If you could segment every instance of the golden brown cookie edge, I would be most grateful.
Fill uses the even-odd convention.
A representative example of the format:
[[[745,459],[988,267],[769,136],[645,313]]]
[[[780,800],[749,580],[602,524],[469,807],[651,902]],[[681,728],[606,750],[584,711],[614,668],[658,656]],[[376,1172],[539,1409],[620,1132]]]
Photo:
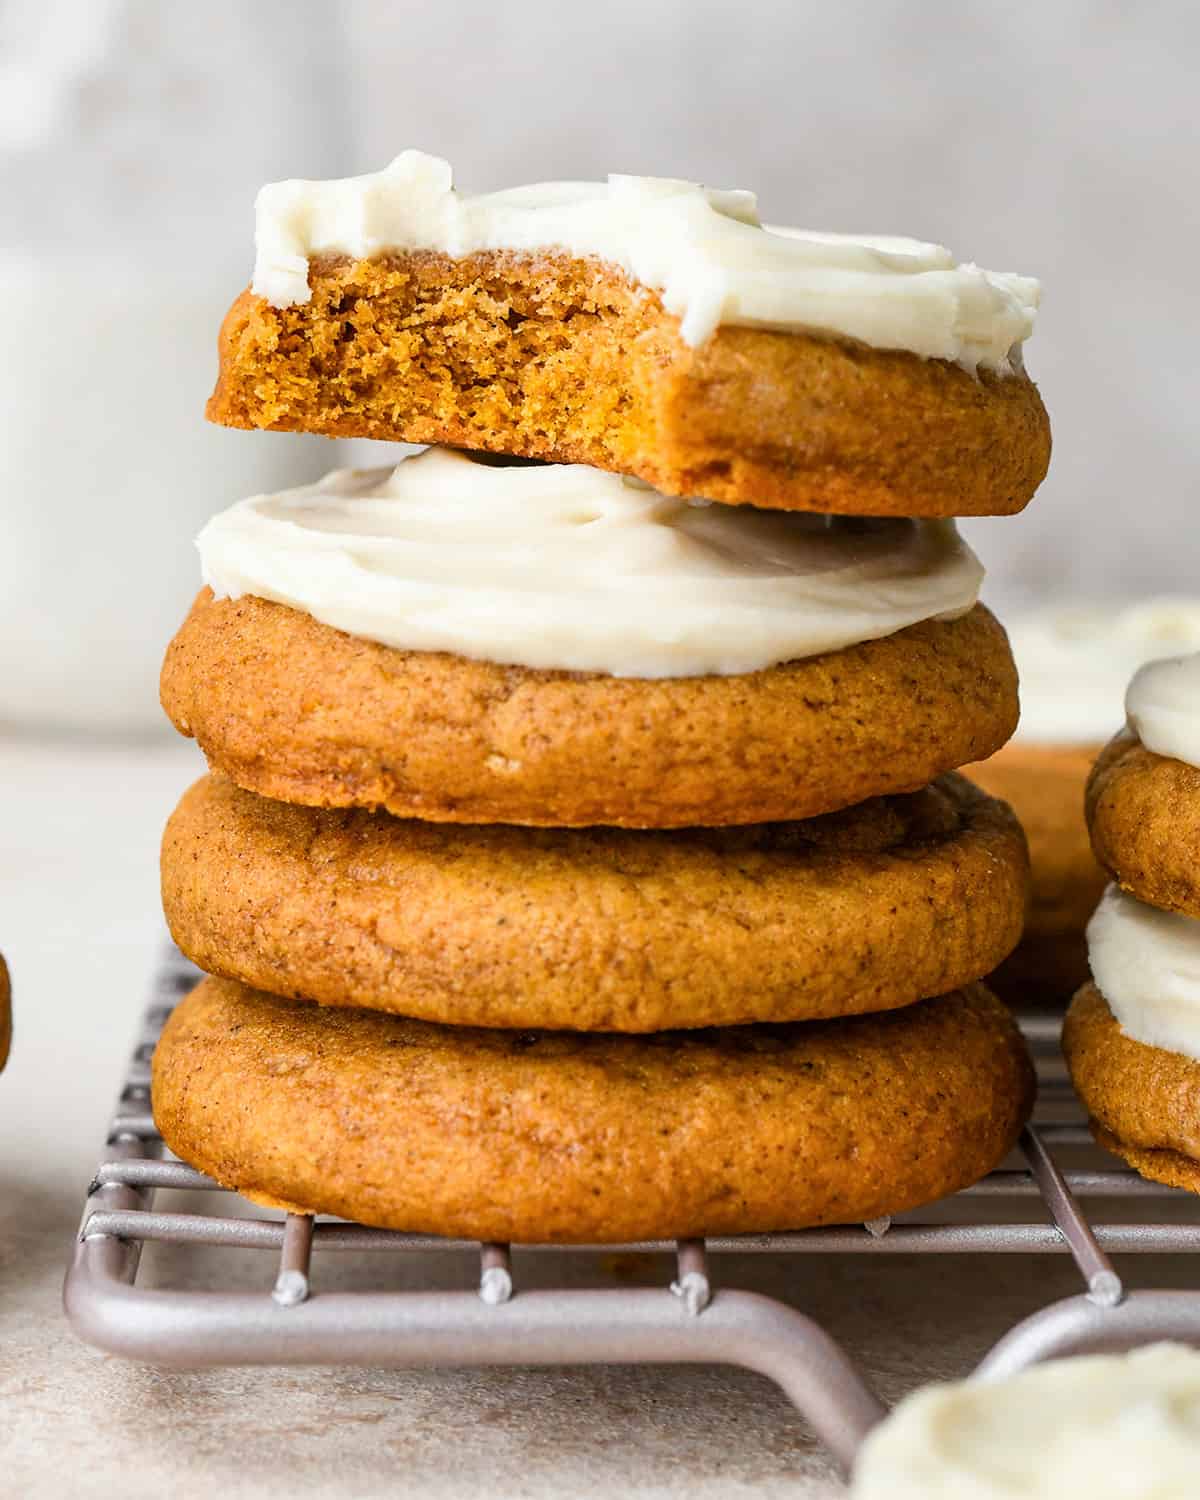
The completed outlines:
[[[949,1194],[990,1171],[1011,1147],[1031,1107],[1034,1084],[1027,1050],[1007,1010],[981,987],[887,1015],[769,1031],[803,1032],[807,1053],[789,1072],[762,1027],[718,1032],[713,1067],[687,1038],[571,1037],[562,1065],[563,1038],[433,1027],[366,1012],[327,1013],[208,978],[179,1006],[164,1030],[153,1064],[154,1117],[171,1149],[225,1185],[266,1199],[388,1227],[486,1240],[594,1243],[759,1231],[874,1218]],[[810,1089],[814,1047],[825,1090],[806,1112],[799,1109],[797,1087]],[[807,1163],[803,1181],[778,1169],[780,1160]],[[544,1045],[554,1054],[530,1067],[531,1051]],[[411,1047],[424,1048],[414,1069]],[[483,1063],[472,1054],[483,1038]]]

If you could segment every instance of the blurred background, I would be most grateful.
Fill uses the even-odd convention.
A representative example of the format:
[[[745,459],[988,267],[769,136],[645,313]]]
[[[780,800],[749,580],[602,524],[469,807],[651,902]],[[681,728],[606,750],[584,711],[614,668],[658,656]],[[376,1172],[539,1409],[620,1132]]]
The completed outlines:
[[[1045,306],[1027,360],[1052,415],[1056,449],[1050,477],[1025,517],[967,527],[991,572],[990,599],[1002,605],[1078,593],[1121,597],[1193,587],[1192,513],[1200,447],[1193,340],[1198,233],[1196,68],[1200,10],[1165,0],[990,4],[945,0],[881,0],[868,4],[615,0],[597,8],[551,0],[459,0],[437,6],[364,0],[301,6],[289,0],[168,5],[149,0],[0,0],[0,556],[0,724],[107,733],[161,733],[154,686],[161,649],[198,581],[191,538],[207,516],[245,493],[299,481],[347,457],[322,440],[221,431],[203,424],[219,318],[250,273],[254,191],[265,180],[374,170],[410,144],[449,157],[464,189],[615,171],[682,176],[758,190],[764,218],[812,227],[905,233],[946,243],[962,258],[1042,277]]]

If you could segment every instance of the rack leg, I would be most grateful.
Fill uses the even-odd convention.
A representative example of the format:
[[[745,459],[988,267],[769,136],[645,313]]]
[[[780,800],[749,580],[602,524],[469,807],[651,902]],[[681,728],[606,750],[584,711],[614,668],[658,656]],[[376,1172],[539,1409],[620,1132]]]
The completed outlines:
[[[677,1278],[671,1285],[671,1292],[681,1299],[688,1313],[696,1317],[710,1304],[712,1293],[704,1240],[679,1240],[677,1244]]]
[[[514,1289],[511,1261],[510,1246],[502,1243],[482,1243],[480,1249],[480,1271],[479,1296],[484,1303],[490,1306],[498,1306],[506,1303],[511,1299]]]
[[[289,1214],[285,1223],[278,1275],[271,1295],[275,1303],[282,1307],[294,1307],[306,1301],[310,1291],[309,1275],[313,1233],[313,1218],[308,1215]]]
[[[1089,1298],[1099,1306],[1109,1308],[1117,1306],[1125,1296],[1123,1284],[1071,1193],[1061,1172],[1035,1130],[1027,1126],[1021,1137],[1021,1147],[1044,1199],[1058,1228],[1065,1238],[1074,1259],[1087,1284]]]

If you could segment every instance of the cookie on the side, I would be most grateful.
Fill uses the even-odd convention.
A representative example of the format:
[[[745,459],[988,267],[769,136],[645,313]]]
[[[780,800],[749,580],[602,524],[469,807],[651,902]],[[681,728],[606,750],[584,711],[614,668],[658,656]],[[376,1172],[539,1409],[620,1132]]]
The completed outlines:
[[[2,954],[0,954],[0,1070],[6,1063],[10,1052],[12,1033],[11,982],[8,968]]]
[[[449,1028],[365,1011],[327,1011],[209,978],[175,1009],[152,1062],[154,1118],[172,1150],[225,1185],[267,1204],[350,1217],[368,1224],[484,1240],[532,1242],[608,1242],[761,1231],[867,1220],[932,1201],[985,1175],[1009,1150],[1031,1108],[1034,1085],[1028,1052],[1006,1008],[980,985],[888,1014],[831,1022],[630,1037]]]
[[[570,826],[678,827],[783,821],[812,817],[874,796],[917,790],[947,770],[987,756],[1008,739],[1017,720],[1016,676],[1004,631],[982,605],[951,620],[928,620],[876,641],[742,675],[644,679],[522,668],[435,652],[404,651],[345,634],[291,608],[251,596],[219,600],[204,589],[167,652],[162,675],[163,706],[179,731],[196,739],[214,769],[261,796],[318,807],[368,807],[429,821]]]
[[[1008,809],[952,773],[917,793],[876,800],[810,821],[669,832],[436,825],[359,810],[318,810],[261,799],[219,776],[205,777],[186,794],[166,827],[162,856],[163,904],[175,941],[201,968],[270,992],[337,1006],[359,1006],[451,1024],[630,1032],[833,1017],[896,1008],[981,978],[1016,944],[1023,917],[1027,863],[1022,833]]]
[[[1017,737],[981,764],[964,767],[964,774],[990,794],[1007,802],[1016,814],[1028,838],[1031,872],[1029,911],[1020,944],[988,980],[997,993],[1013,1004],[1062,1005],[1088,978],[1085,927],[1104,890],[1107,878],[1093,854],[1083,813],[1084,791],[1096,752],[1091,747],[1035,744]]]
[[[1071,1004],[1063,1028],[1063,1047],[1075,1089],[1091,1118],[1093,1132],[1100,1145],[1127,1160],[1144,1177],[1200,1193],[1200,1113],[1195,1104],[1200,1095],[1200,1061],[1176,1051],[1136,1040],[1121,1027],[1100,989],[1093,983],[1082,988]]]
[[[1126,729],[1113,738],[1098,759],[1087,786],[1087,818],[1095,856],[1121,887],[1149,905],[1200,919],[1200,768],[1147,749],[1135,734]]]

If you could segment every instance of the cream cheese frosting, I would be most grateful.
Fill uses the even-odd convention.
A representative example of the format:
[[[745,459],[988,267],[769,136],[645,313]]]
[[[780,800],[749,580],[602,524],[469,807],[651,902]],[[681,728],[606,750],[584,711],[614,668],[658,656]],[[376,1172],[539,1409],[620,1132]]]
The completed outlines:
[[[1096,984],[1125,1033],[1132,1039],[1200,1060],[1200,920],[1149,906],[1112,884],[1107,889],[1087,928],[1089,963]]]
[[[1178,1345],[1157,1343],[1126,1354],[1067,1358],[1035,1365],[1003,1380],[978,1380],[930,1386],[907,1397],[867,1438],[855,1464],[852,1500],[1108,1500],[1192,1500],[1200,1470],[1200,1352]]]
[[[1143,667],[1135,674],[1128,688],[1125,703],[1128,724],[1148,750],[1200,768],[1200,652],[1191,655],[1158,661]]]
[[[685,180],[612,174],[605,182],[549,181],[476,196],[456,191],[449,162],[409,149],[378,173],[330,181],[292,180],[265,185],[257,197],[253,292],[279,308],[309,301],[308,259],[329,252],[367,259],[389,251],[432,250],[458,258],[481,250],[552,251],[602,259],[661,295],[666,311],[679,316],[681,337],[699,346],[723,323],[824,334],[1004,373],[1020,366],[1020,345],[1032,332],[1041,289],[1034,279],[958,263],[943,246],[900,237],[821,233],[761,224],[752,192],[714,190]]]
[[[1020,679],[1021,717],[1016,738],[1034,744],[1090,746],[1103,744],[1121,727],[1126,689],[1132,675],[1146,662],[1200,648],[1200,599],[1163,596],[1116,609],[1110,604],[1082,602],[1035,611],[1006,624]]]
[[[950,521],[858,521],[714,505],[661,495],[641,481],[578,465],[504,464],[433,447],[388,469],[336,471],[312,486],[241,501],[211,520],[198,537],[204,579],[219,596],[257,595],[301,610],[340,630],[402,649],[439,651],[523,666],[649,678],[744,673],[889,635],[921,620],[959,616],[975,604],[984,570]]]

